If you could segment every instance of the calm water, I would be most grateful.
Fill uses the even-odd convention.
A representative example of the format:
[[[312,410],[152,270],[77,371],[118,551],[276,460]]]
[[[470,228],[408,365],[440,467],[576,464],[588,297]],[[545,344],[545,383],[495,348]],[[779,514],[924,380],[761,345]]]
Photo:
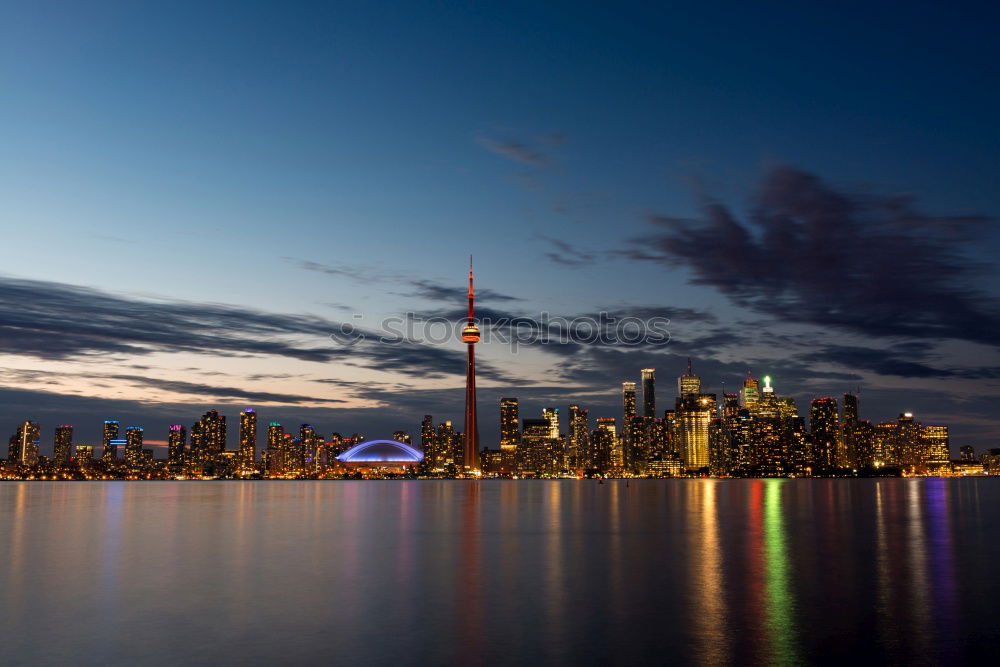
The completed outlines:
[[[0,660],[3,664],[360,663],[422,664],[647,662],[726,663],[882,661],[929,663],[994,659],[1000,637],[1000,479],[932,480],[674,480],[595,483],[590,481],[0,483]]]

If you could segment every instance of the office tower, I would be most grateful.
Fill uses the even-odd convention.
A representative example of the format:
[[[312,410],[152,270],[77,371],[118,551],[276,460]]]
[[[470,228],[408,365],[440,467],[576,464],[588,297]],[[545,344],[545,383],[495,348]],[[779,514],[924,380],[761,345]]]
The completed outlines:
[[[241,472],[248,473],[253,471],[256,463],[257,427],[257,415],[253,408],[246,408],[240,414],[239,455]]]
[[[277,422],[272,422],[268,424],[267,435],[267,454],[268,466],[267,471],[270,476],[283,474],[286,470],[285,461],[285,453],[283,448],[284,432],[282,425]]]
[[[861,466],[860,461],[864,457],[860,455],[857,434],[859,421],[858,398],[855,394],[845,393],[842,400],[841,433],[838,451],[838,464],[842,467],[850,467],[855,468]]]
[[[641,371],[642,380],[643,402],[643,417],[655,417],[656,413],[655,408],[655,369],[647,368]]]
[[[876,468],[886,466],[894,467],[900,465],[898,441],[900,428],[898,422],[883,422],[875,425],[873,439],[873,448]]]
[[[741,406],[752,414],[756,412],[759,406],[760,398],[759,383],[748,370],[747,377],[744,381],[740,396],[741,402]]]
[[[737,460],[735,442],[732,433],[732,422],[736,419],[735,415],[727,416],[724,407],[719,416],[712,419],[709,425],[709,468],[712,475],[719,476],[727,476],[733,473],[737,467]],[[724,393],[724,404],[726,399]]]
[[[839,418],[837,400],[831,397],[812,399],[810,406],[810,429],[816,468],[820,470],[837,466],[838,462],[836,458],[839,436]]]
[[[520,439],[519,424],[519,403],[516,397],[500,398],[500,439],[499,443],[501,456],[500,467],[500,472],[507,473],[512,473],[516,470],[517,450]]]
[[[120,423],[116,420],[105,420],[103,429],[102,452],[102,460],[107,463],[115,463],[117,455],[117,447],[110,446],[111,441],[119,438],[119,433]]]
[[[301,456],[296,452],[295,463],[299,472],[304,472],[307,470],[312,470],[316,464],[316,453],[318,440],[314,427],[308,424],[301,424],[298,441],[298,447],[301,447]]]
[[[586,468],[605,475],[613,466],[614,451],[618,445],[617,440],[616,418],[612,417],[602,417],[597,419],[597,428],[591,433],[589,453]]]
[[[567,470],[576,470],[580,468],[580,461],[587,449],[588,445],[587,441],[589,437],[589,411],[581,408],[577,405],[571,405],[569,409],[569,438],[567,450]]]
[[[190,462],[194,471],[200,472],[215,465],[217,459],[225,450],[227,434],[226,418],[213,409],[203,415],[191,428],[189,434],[190,448],[189,446]]]
[[[203,446],[206,452],[210,456],[215,456],[225,451],[226,447],[227,434],[226,417],[220,414],[215,410],[210,410],[202,417],[203,429]]]
[[[409,433],[401,430],[393,431],[392,439],[405,444],[412,445],[412,439]]]
[[[871,422],[858,420],[853,427],[851,434],[851,443],[853,447],[853,460],[851,465],[857,469],[872,469],[883,463],[876,453],[876,437],[875,428]]]
[[[481,451],[480,458],[481,467],[483,475],[498,475],[505,472],[502,467],[502,452],[498,449],[485,448]]]
[[[720,416],[727,418],[737,417],[740,409],[739,402],[739,395],[735,393],[723,393],[722,411]]]
[[[560,436],[559,408],[543,408],[542,413],[542,418],[548,421],[549,427],[549,433],[548,437],[552,439],[558,439]]]
[[[417,468],[421,474],[427,474],[431,472],[435,469],[437,447],[436,434],[432,415],[424,415],[421,425],[421,449],[424,455],[422,460]]]
[[[536,476],[549,476],[557,474],[562,470],[563,456],[563,444],[558,432],[558,423],[556,423],[556,434],[553,438],[553,423],[550,410],[545,410],[541,419],[524,418],[521,439],[519,469],[521,473]]]
[[[27,466],[33,466],[37,462],[38,452],[40,445],[40,427],[37,422],[26,420],[18,425],[15,435],[9,440],[8,461],[12,463],[16,463]]]
[[[130,426],[126,428],[125,439],[125,463],[129,470],[136,471],[142,467],[142,460],[143,428],[136,426]]]
[[[306,469],[306,452],[305,445],[301,437],[296,437],[291,433],[285,433],[283,440],[283,448],[285,457],[286,473],[294,475],[302,475]]]
[[[623,462],[628,458],[627,454],[635,445],[638,434],[633,432],[637,423],[636,417],[637,413],[636,382],[626,381],[622,383],[622,401],[623,411],[621,437],[622,460]]]
[[[433,441],[435,436],[435,432],[432,415],[424,415],[421,425],[421,448],[425,455],[425,460],[427,452],[433,447]]]
[[[925,457],[924,461],[926,465],[933,469],[939,469],[949,464],[950,460],[950,452],[948,427],[943,425],[922,425],[922,435],[925,445]]]
[[[622,389],[623,413],[623,421],[626,422],[632,417],[636,416],[636,382],[622,382]]]
[[[782,419],[797,417],[797,411],[793,397],[784,397],[777,394],[769,376],[765,376],[763,380],[764,386],[759,395],[755,410],[751,411],[748,409],[752,416],[759,418]]]
[[[69,465],[70,455],[73,437],[73,426],[69,425],[61,425],[56,427],[54,439],[54,452],[53,461],[56,467],[65,467]]]
[[[843,403],[842,407],[843,421],[846,423],[850,422],[855,423],[859,421],[859,411],[858,396],[854,394],[846,393],[843,396]]]
[[[700,377],[693,373],[691,359],[689,358],[686,372],[678,377],[678,396],[683,397],[696,395],[701,393],[701,382]]]
[[[167,449],[168,459],[168,465],[174,468],[178,468],[183,465],[187,435],[186,430],[181,424],[173,424],[168,427]]]
[[[74,462],[81,468],[87,468],[93,459],[94,447],[91,445],[76,445],[75,448]]]
[[[897,419],[898,430],[895,443],[895,459],[898,465],[906,469],[912,470],[923,465],[925,458],[925,445],[921,430],[921,425],[915,421],[913,413],[905,412],[899,415]]]
[[[740,416],[739,397],[737,393],[724,393],[722,404],[716,417],[711,420],[709,430],[709,466],[712,474],[722,476],[732,475],[737,471],[741,463],[740,454],[740,441],[738,437],[738,421]],[[670,411],[672,416],[676,411]]]
[[[698,471],[709,466],[709,429],[711,421],[716,416],[717,406],[715,394],[695,394],[677,398],[675,411],[680,455],[687,470]]]
[[[976,460],[974,447],[967,445],[959,447],[960,457],[959,457],[961,461],[971,462]]]
[[[448,466],[454,466],[456,474],[464,466],[465,448],[465,440],[464,435],[454,430],[452,421],[446,420],[438,425],[436,439],[437,449],[434,469],[448,469]]]
[[[479,469],[478,459],[479,453],[479,437],[476,407],[475,366],[475,345],[480,339],[480,333],[474,322],[474,298],[472,261],[470,256],[467,323],[462,333],[462,340],[467,346],[467,372],[465,406],[464,457],[464,467],[468,472]]]

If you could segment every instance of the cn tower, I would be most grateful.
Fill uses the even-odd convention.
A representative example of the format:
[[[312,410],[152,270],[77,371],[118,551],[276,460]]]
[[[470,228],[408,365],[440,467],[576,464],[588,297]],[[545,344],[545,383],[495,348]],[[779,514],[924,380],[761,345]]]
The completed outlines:
[[[462,332],[462,340],[467,346],[467,374],[465,404],[464,446],[464,466],[467,471],[479,470],[479,443],[476,404],[475,371],[475,345],[480,339],[480,332],[474,322],[474,298],[472,260],[470,255],[468,302],[468,318],[467,323]]]

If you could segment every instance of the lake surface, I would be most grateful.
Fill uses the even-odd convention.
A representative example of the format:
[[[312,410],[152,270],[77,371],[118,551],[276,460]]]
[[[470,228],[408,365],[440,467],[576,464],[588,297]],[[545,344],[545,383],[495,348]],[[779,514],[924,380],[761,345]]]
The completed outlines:
[[[0,663],[11,664],[437,664],[596,663],[828,663],[884,661],[924,664],[995,659],[1000,638],[1000,479],[879,480],[694,480],[592,481],[429,481],[0,483]]]

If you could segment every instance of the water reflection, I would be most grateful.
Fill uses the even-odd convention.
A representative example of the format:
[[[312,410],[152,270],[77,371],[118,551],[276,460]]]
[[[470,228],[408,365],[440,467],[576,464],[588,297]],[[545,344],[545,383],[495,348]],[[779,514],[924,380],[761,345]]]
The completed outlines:
[[[703,664],[726,664],[730,659],[728,616],[724,586],[723,558],[720,545],[716,491],[718,482],[714,480],[704,480],[690,488],[694,496],[692,503],[700,518],[700,524],[695,532],[695,542],[691,549],[695,584],[695,602],[700,606],[694,615],[696,636],[698,644],[699,662]]]
[[[790,569],[787,540],[782,504],[782,490],[787,481],[778,479],[765,480],[764,544],[765,548],[767,603],[767,623],[774,661],[780,664],[794,664],[798,662],[796,633],[794,620],[795,604],[790,581]]]
[[[995,620],[995,590],[1000,587],[1000,538],[989,524],[988,508],[1000,505],[1000,485],[994,480],[657,480],[599,483],[587,482],[385,482],[0,484],[0,614],[4,616],[3,664],[66,664],[85,656],[94,663],[173,665],[180,663],[326,664],[376,661],[384,664],[565,663],[779,664],[800,662],[971,663],[983,659],[1000,639]]]
[[[961,631],[957,620],[956,581],[952,536],[951,517],[949,509],[949,487],[944,479],[930,479],[925,481],[925,495],[930,539],[929,552],[931,564],[933,593],[934,629],[942,641],[938,646],[945,647],[943,642],[953,638]]]
[[[921,501],[922,480],[907,480],[906,523],[907,547],[909,574],[909,603],[912,616],[911,625],[906,632],[918,655],[926,655],[927,649],[928,634],[932,629],[930,624],[931,612],[928,596],[929,582],[927,567],[927,550],[923,522],[923,507]]]

